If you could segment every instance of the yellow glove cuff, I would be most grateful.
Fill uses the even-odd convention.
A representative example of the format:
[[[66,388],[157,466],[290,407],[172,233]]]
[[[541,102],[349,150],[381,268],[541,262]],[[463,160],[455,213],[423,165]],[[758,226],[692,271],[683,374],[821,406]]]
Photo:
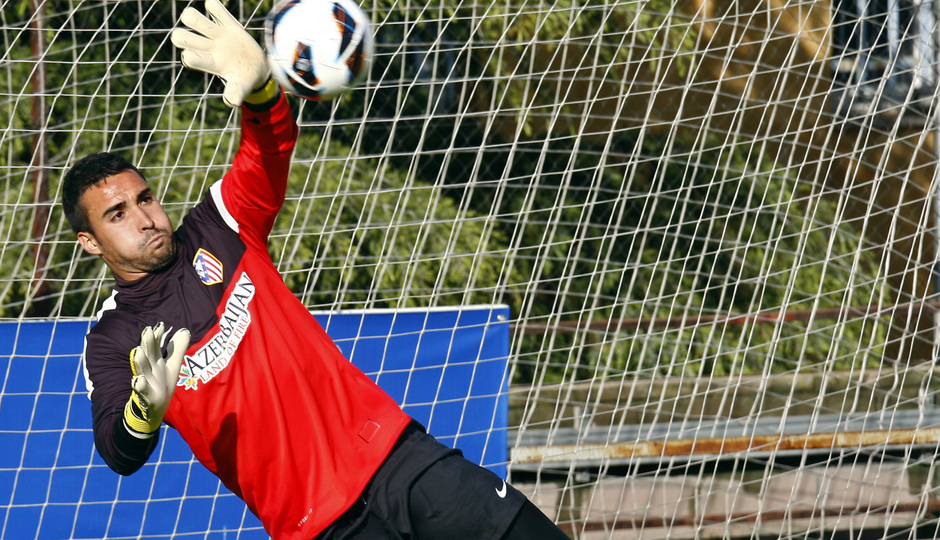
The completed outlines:
[[[139,403],[136,393],[133,392],[124,409],[124,420],[128,428],[139,434],[145,435],[149,435],[157,431],[160,427],[161,421],[154,422],[143,418],[143,410]]]
[[[273,78],[269,77],[266,83],[262,86],[254,90],[245,97],[244,101],[249,104],[254,105],[261,105],[270,101],[276,97],[279,89],[277,82]]]

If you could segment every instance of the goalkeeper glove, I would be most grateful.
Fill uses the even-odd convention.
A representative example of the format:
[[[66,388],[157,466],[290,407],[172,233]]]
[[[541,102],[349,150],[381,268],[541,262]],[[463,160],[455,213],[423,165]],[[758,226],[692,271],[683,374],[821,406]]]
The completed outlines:
[[[181,329],[174,334],[167,348],[167,356],[163,357],[160,346],[164,331],[164,326],[162,322],[154,326],[144,328],[141,334],[140,345],[131,351],[130,360],[133,376],[131,383],[132,392],[124,410],[125,423],[132,434],[139,436],[148,436],[157,431],[167,410],[176,387],[183,359],[190,342],[190,332],[186,329]]]
[[[176,27],[171,34],[171,42],[182,50],[181,57],[183,65],[188,68],[216,75],[226,81],[222,99],[229,107],[236,107],[246,100],[250,103],[263,103],[276,96],[277,86],[271,83],[270,72],[263,50],[218,0],[206,0],[205,7],[211,19],[190,6],[182,12],[181,22],[193,31]]]

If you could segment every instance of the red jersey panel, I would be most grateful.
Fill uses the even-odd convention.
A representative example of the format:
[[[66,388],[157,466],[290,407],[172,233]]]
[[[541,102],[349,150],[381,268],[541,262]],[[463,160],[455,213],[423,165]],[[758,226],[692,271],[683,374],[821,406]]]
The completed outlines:
[[[135,471],[147,458],[155,443],[127,437],[121,412],[130,395],[129,351],[137,345],[142,327],[164,321],[168,337],[181,328],[189,328],[193,336],[165,422],[177,429],[199,460],[246,502],[274,539],[311,539],[339,516],[357,499],[410,419],[390,397],[347,360],[308,311],[285,285],[267,253],[267,239],[283,200],[297,128],[283,97],[269,112],[257,113],[243,108],[242,141],[230,171],[186,217],[176,233],[179,256],[169,268],[132,283],[117,281],[115,291],[86,340],[85,365],[94,418],[96,447],[111,467],[125,473]]]

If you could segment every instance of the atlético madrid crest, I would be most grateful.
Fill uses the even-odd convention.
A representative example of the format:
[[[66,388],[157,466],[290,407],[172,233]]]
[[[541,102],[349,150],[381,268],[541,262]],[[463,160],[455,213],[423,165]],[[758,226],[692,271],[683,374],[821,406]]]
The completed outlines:
[[[223,279],[223,264],[213,255],[201,247],[197,252],[193,260],[193,266],[202,282],[206,285],[211,285],[221,283]]]

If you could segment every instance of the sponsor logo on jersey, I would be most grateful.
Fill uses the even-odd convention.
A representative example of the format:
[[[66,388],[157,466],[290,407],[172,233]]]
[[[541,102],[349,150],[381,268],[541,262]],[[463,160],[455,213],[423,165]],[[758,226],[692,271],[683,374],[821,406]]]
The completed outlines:
[[[257,289],[246,273],[242,273],[232,290],[219,321],[218,330],[195,354],[185,356],[177,384],[188,390],[197,390],[200,382],[207,383],[229,365],[252,321],[251,315],[248,308]]]
[[[206,285],[211,285],[223,282],[223,264],[213,255],[201,247],[197,252],[193,260],[193,266],[202,282]]]

